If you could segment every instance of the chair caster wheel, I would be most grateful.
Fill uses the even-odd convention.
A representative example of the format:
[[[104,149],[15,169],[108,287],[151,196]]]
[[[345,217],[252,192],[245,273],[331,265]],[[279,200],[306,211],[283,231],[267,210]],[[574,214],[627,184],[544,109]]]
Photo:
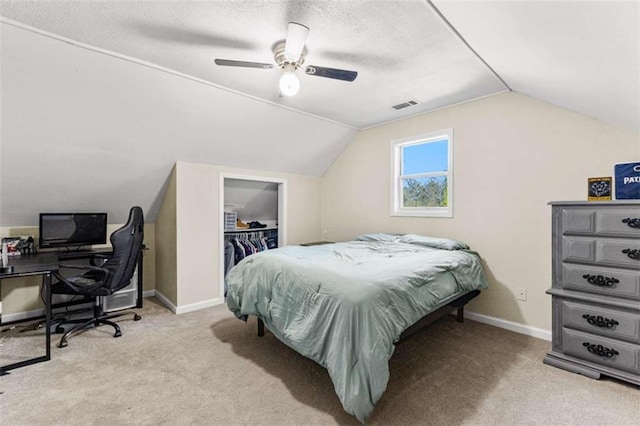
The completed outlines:
[[[123,333],[119,330],[116,330],[115,334],[114,332],[114,337],[116,337],[116,338],[121,336],[122,334]]]
[[[137,321],[141,320],[141,316],[137,314],[134,314],[133,320],[136,321]]]

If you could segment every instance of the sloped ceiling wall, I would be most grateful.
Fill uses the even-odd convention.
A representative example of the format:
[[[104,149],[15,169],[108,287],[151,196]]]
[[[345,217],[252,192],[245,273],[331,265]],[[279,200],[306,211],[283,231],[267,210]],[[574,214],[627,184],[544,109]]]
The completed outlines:
[[[0,210],[0,226],[36,226],[39,211],[107,211],[110,223],[123,223],[131,205],[140,205],[145,210],[147,222],[154,222],[163,194],[163,188],[175,161],[199,162],[249,169],[320,176],[325,171],[357,132],[354,128],[234,93],[194,79],[117,58],[91,50],[76,47],[55,39],[1,23],[2,59]]]
[[[507,83],[511,89],[562,107],[638,133],[640,129],[640,1],[485,1],[479,2],[435,0],[435,4],[451,24],[473,48]]]

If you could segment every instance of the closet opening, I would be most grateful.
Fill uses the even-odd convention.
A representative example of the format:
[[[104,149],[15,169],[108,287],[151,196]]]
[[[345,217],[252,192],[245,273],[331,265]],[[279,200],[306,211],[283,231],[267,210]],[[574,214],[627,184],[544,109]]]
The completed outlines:
[[[261,251],[272,249],[286,245],[286,179],[239,175],[222,173],[220,181],[220,244],[220,293],[226,297],[226,274],[242,259]]]

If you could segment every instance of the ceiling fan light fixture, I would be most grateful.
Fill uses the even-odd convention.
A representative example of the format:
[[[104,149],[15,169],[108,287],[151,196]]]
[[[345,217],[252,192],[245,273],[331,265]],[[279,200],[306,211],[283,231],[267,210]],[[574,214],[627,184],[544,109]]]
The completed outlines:
[[[283,96],[293,96],[297,94],[300,88],[300,82],[298,78],[295,74],[295,66],[285,66],[283,73],[279,81],[279,85],[280,91]]]
[[[324,67],[314,65],[303,68],[307,53],[307,49],[305,45],[309,31],[308,27],[299,23],[289,22],[286,40],[279,40],[271,46],[276,66],[282,69],[282,74],[279,81],[280,96],[293,96],[297,94],[300,88],[300,81],[294,71],[301,69],[304,74],[314,76],[350,82],[354,81],[359,73],[355,71]],[[215,64],[221,66],[268,69],[275,68],[273,64],[215,58]]]

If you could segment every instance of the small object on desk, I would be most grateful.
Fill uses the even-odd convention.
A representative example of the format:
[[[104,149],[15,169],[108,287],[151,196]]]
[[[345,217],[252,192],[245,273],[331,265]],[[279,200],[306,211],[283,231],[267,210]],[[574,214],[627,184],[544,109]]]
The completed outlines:
[[[35,250],[34,247],[34,240],[32,236],[14,236],[10,237],[2,237],[3,253],[4,256],[5,251],[8,257],[13,257],[28,254],[33,254]]]
[[[5,267],[8,265],[8,247],[7,242],[3,242],[2,245],[2,266]]]
[[[335,242],[327,241],[315,241],[317,242],[313,242],[301,243],[300,246],[313,246],[329,244],[333,244]]]
[[[12,266],[3,266],[1,267],[0,268],[0,273],[13,273],[14,271],[14,267]]]

